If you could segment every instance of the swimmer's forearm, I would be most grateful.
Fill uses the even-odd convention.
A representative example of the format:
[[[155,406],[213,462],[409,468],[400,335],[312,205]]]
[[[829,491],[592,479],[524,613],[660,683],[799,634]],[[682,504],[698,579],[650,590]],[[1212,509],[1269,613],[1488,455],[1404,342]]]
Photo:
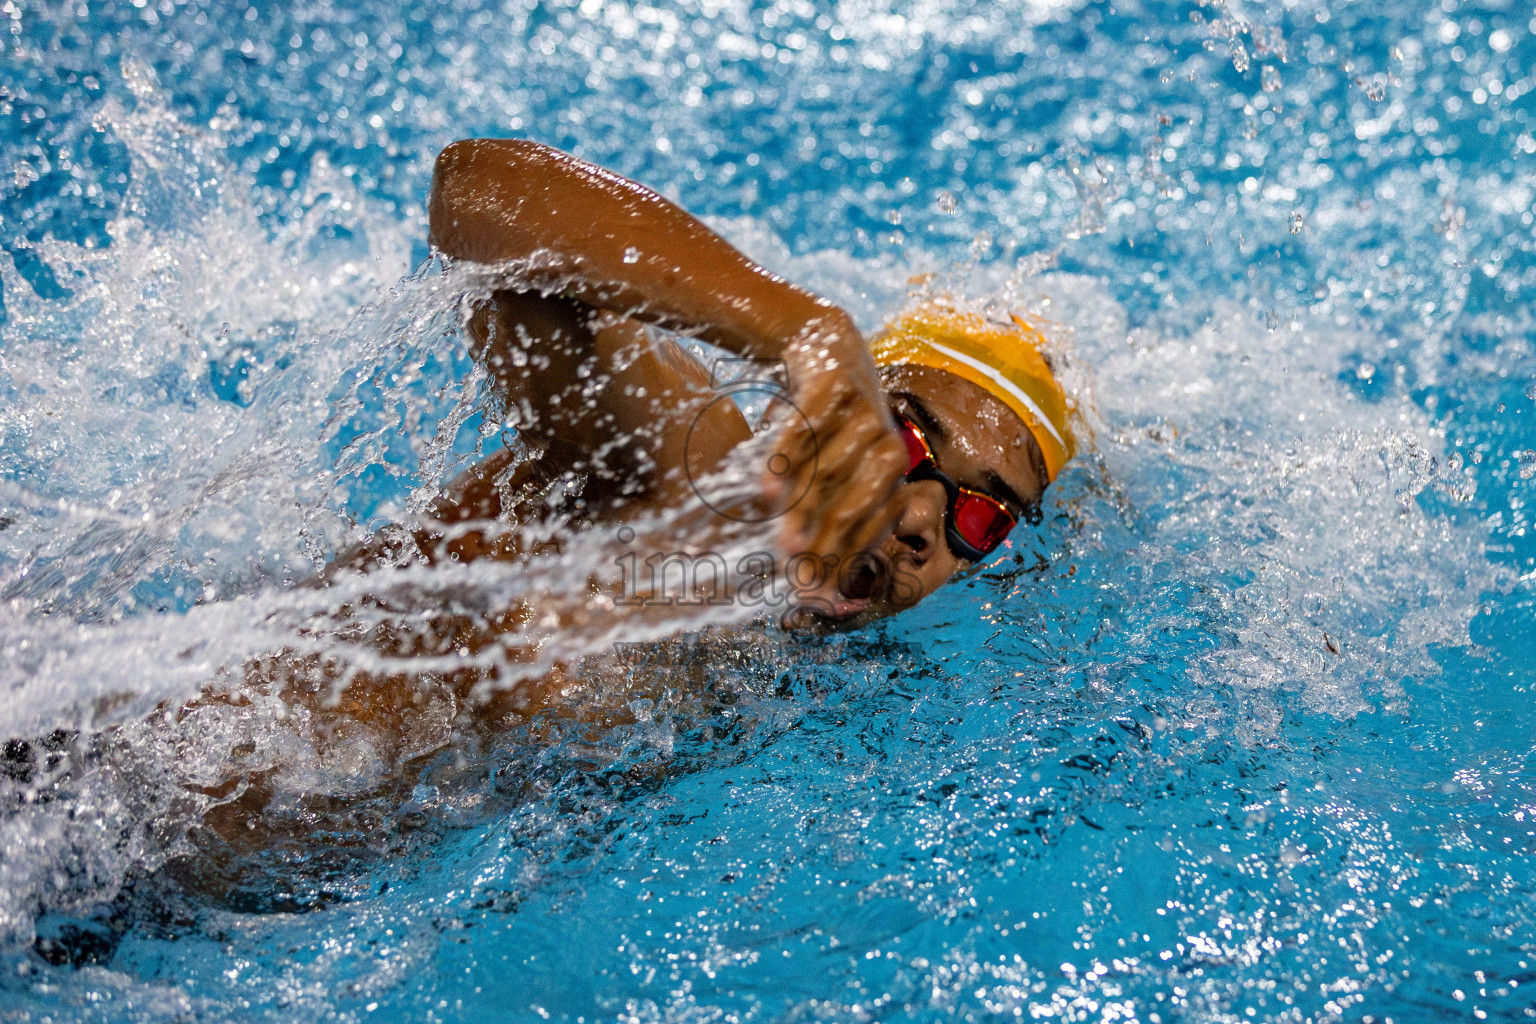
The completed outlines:
[[[644,186],[552,148],[524,140],[468,140],[450,144],[438,158],[429,203],[432,242],[450,258],[493,264],[538,257],[535,284],[554,287],[588,305],[689,332],[741,355],[763,358],[781,357],[785,343],[810,328],[825,335],[859,337],[848,315],[836,306],[758,266],[690,214]]]

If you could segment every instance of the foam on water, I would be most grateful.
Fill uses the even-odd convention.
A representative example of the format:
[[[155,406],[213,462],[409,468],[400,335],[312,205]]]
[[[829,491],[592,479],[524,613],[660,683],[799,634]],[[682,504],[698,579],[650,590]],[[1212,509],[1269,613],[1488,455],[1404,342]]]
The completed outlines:
[[[654,1020],[1052,1017],[1113,1020],[1528,1018],[1533,914],[1529,473],[1532,427],[1530,27],[1505,7],[1193,4],[1170,10],[1096,4],[643,5],[589,0],[578,5],[200,5],[17,5],[4,41],[0,285],[0,733],[30,742],[0,776],[0,1006],[22,1019],[476,1017]],[[360,636],[429,608],[483,618],[512,601],[560,603],[626,550],[603,530],[536,566],[443,566],[312,591],[296,584],[383,523],[408,523],[445,479],[503,439],[458,334],[465,301],[496,280],[427,264],[421,203],[432,155],[451,137],[508,130],[565,145],[667,189],[766,264],[844,304],[870,329],[914,291],[956,290],[1045,320],[1094,442],[1052,490],[1046,516],[978,572],[896,620],[846,637],[795,638],[731,608],[704,609],[681,638],[664,621],[594,617],[556,639],[531,622],[508,649],[441,658],[382,726],[307,704],[248,666],[279,651],[317,658],[322,683],[399,666]],[[551,707],[503,731],[455,730],[454,664],[529,677],[568,660]]]

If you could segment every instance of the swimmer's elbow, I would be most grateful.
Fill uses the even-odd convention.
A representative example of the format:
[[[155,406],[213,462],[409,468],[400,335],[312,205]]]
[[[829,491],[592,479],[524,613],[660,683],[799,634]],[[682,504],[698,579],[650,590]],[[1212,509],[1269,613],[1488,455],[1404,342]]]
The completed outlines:
[[[441,151],[435,163],[428,198],[429,241],[433,248],[452,258],[462,258],[463,238],[459,226],[468,189],[467,178],[472,176],[479,140],[460,140],[450,144]]]
[[[521,139],[491,139],[480,138],[459,140],[448,144],[439,154],[434,167],[434,180],[466,176],[483,176],[493,169],[504,170],[534,160],[546,160],[559,155],[559,151],[540,143]]]
[[[428,200],[429,240],[434,247],[451,258],[481,261],[497,258],[496,254],[481,251],[486,240],[482,228],[487,222],[499,220],[498,212],[511,209],[520,193],[519,182],[534,163],[546,163],[559,152],[534,141],[511,139],[467,139],[454,142],[445,147],[436,159]]]

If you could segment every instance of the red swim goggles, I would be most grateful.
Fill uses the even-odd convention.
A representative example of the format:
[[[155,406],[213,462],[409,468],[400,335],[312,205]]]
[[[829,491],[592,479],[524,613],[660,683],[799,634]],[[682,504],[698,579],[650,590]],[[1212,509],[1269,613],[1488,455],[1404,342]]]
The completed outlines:
[[[921,428],[905,415],[896,412],[897,427],[907,448],[908,462],[905,479],[909,481],[934,480],[943,485],[948,497],[945,524],[945,536],[951,550],[957,557],[977,563],[999,545],[1017,524],[1017,517],[998,499],[983,492],[959,485],[940,469]]]

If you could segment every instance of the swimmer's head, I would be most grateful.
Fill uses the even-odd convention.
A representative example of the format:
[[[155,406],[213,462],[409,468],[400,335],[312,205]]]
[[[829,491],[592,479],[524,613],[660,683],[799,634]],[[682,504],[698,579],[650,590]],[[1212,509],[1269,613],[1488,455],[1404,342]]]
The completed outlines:
[[[929,302],[905,314],[889,324],[870,341],[871,352],[878,367],[920,366],[938,369],[976,385],[1009,409],[1028,431],[1046,464],[1047,482],[1055,477],[1072,454],[1072,442],[1067,423],[1068,400],[1042,350],[1044,339],[1034,327],[1015,314],[1005,324],[992,321],[977,314],[961,312],[944,303]]]
[[[844,570],[839,591],[850,601],[827,618],[853,625],[910,607],[976,561],[1001,530],[1020,520],[1038,521],[1042,493],[1074,453],[1068,422],[1069,402],[1042,350],[1044,340],[1037,330],[1017,316],[1002,324],[955,308],[947,302],[929,302],[896,318],[871,339],[870,346],[893,410],[915,460],[923,450],[914,446],[913,430],[932,458],[903,482],[904,511],[887,539],[873,555]],[[969,522],[957,523],[956,489],[973,513]],[[991,505],[970,495],[994,500],[1007,511],[1007,518],[992,515]]]

